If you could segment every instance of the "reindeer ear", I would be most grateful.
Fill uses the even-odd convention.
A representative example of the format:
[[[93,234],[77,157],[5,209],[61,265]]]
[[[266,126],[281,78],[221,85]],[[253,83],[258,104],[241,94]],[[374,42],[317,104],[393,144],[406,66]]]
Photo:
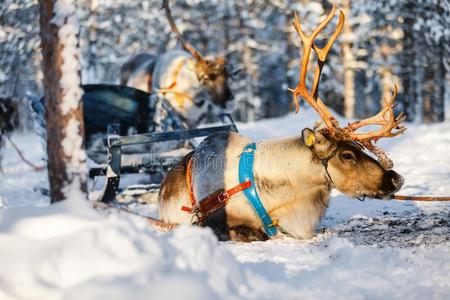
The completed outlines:
[[[302,132],[302,138],[306,146],[307,145],[309,147],[313,146],[316,141],[316,139],[315,132],[312,130],[308,128],[304,128]]]
[[[192,59],[188,59],[187,62],[187,68],[190,70],[195,71],[196,69],[197,63],[198,65],[197,61],[196,61]]]
[[[225,57],[222,55],[218,55],[216,58],[216,64],[220,65],[224,65],[225,63]]]

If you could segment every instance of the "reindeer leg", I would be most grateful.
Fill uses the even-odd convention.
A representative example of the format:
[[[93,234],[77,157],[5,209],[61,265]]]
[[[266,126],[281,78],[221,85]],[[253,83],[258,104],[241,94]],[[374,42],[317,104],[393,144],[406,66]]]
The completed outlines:
[[[234,225],[234,224],[230,226],[227,221],[227,217],[226,213],[224,209],[220,209],[213,214],[209,216],[205,222],[204,226],[211,228],[220,241],[230,241],[245,242],[260,241],[264,241],[269,239],[267,235],[263,231],[249,226],[245,224]]]
[[[246,225],[238,225],[230,227],[226,226],[212,227],[212,229],[220,241],[229,241],[244,242],[263,241],[268,240],[268,236],[260,230],[250,227]]]
[[[252,228],[246,225],[238,225],[236,226],[230,227],[229,232],[229,236],[232,241],[244,242],[263,241],[268,240],[268,236],[262,231],[258,229]]]

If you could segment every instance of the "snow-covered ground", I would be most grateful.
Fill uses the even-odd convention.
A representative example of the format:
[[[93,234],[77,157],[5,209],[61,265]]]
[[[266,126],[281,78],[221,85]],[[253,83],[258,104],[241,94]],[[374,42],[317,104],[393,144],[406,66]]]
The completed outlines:
[[[87,204],[73,201],[47,206],[48,199],[36,189],[46,185],[46,172],[34,172],[20,161],[12,149],[8,146],[3,164],[4,173],[0,173],[0,237],[0,299],[120,299],[237,299],[246,298],[269,299],[379,299],[392,298],[425,299],[448,299],[450,292],[450,203],[427,203],[373,200],[358,201],[334,192],[330,206],[318,229],[317,236],[311,240],[301,241],[290,238],[245,244],[239,243],[219,243],[209,229],[184,227],[165,235],[149,228],[142,218],[130,215],[104,215],[92,210]],[[401,194],[416,195],[450,195],[450,123],[425,126],[408,124],[407,135],[381,143],[395,161],[395,170],[404,175],[406,182]],[[305,125],[311,127],[316,116],[309,110],[302,110],[300,114],[238,126],[243,134],[259,139],[297,135]],[[42,163],[43,154],[37,137],[31,134],[13,136],[28,158],[37,164]]]

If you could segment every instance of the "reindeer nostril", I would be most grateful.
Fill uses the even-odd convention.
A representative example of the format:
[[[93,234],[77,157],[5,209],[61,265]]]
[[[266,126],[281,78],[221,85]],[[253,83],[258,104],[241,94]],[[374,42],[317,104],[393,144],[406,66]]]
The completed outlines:
[[[381,189],[387,194],[392,194],[398,191],[403,186],[404,182],[404,181],[403,177],[394,171],[390,170],[385,173],[383,180],[382,187]]]
[[[395,174],[391,179],[392,182],[395,188],[399,188],[403,186],[404,180],[404,178],[400,175],[396,173]]]

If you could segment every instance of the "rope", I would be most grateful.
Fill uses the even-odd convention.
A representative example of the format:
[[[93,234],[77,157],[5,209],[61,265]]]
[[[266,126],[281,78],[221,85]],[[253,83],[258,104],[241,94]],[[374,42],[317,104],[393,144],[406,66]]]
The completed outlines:
[[[393,195],[392,194],[391,199],[395,200],[408,201],[450,201],[450,195],[449,197],[445,196],[437,197],[439,196],[413,196],[397,195]]]
[[[172,223],[167,223],[149,216],[145,216],[141,215],[138,213],[123,207],[117,207],[113,205],[107,203],[99,202],[94,202],[92,206],[96,209],[111,210],[115,210],[119,212],[123,212],[137,216],[145,219],[152,228],[158,231],[164,232],[168,232],[178,227],[179,225],[180,224]]]
[[[175,102],[177,103],[178,107],[184,107],[185,103],[184,99],[186,98],[188,101],[193,102],[193,99],[186,93],[180,92],[173,90],[177,84],[177,79],[180,73],[183,66],[187,60],[188,59],[184,58],[178,64],[173,75],[172,82],[168,87],[158,89],[157,92],[162,94],[164,97],[166,93],[171,93],[173,94],[175,98]]]
[[[38,166],[32,163],[28,160],[25,157],[22,152],[18,147],[11,139],[9,136],[6,136],[6,138],[12,146],[23,162],[32,168],[33,168],[34,171],[41,171],[46,167],[44,166]]]
[[[161,89],[157,89],[157,92],[161,94],[164,97],[166,93],[171,93],[175,95],[175,96],[182,97],[186,98],[188,101],[193,102],[192,98],[188,95],[185,93],[180,92],[171,90],[170,88],[159,88]],[[181,106],[178,101],[177,99],[176,101],[179,106],[180,107],[184,107],[184,100]]]

